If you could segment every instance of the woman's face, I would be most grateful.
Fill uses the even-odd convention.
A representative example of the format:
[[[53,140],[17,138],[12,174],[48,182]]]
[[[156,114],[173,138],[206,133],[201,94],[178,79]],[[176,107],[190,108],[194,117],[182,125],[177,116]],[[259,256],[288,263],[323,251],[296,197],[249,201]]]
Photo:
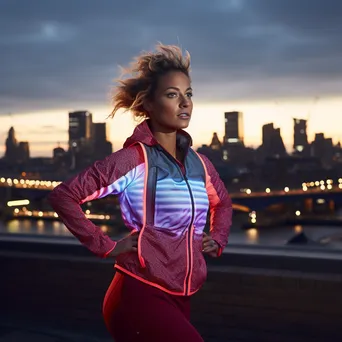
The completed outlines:
[[[192,98],[192,91],[189,77],[182,72],[178,71],[170,71],[170,72],[160,77],[152,100],[148,101],[146,105],[153,128],[165,132],[171,132],[179,129],[183,129],[188,127],[191,117],[193,106],[191,96]]]

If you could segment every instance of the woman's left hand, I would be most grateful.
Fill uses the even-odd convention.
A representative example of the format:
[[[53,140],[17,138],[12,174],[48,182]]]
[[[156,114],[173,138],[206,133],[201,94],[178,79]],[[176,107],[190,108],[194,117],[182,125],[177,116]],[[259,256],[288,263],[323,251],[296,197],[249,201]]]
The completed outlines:
[[[202,252],[212,257],[217,257],[219,249],[219,246],[217,242],[211,238],[212,237],[204,232],[203,231],[202,248]]]

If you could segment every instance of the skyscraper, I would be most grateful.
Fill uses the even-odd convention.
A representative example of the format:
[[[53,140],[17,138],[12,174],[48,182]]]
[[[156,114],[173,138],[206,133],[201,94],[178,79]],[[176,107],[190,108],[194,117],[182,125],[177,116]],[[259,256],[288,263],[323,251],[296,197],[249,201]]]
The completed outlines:
[[[87,166],[91,163],[93,155],[93,147],[92,134],[93,130],[92,115],[89,111],[77,111],[69,113],[69,150],[71,158],[71,168],[72,170],[80,168]]]
[[[95,144],[100,144],[103,142],[107,141],[107,128],[106,123],[93,123],[93,140]]]
[[[94,152],[96,156],[97,159],[103,159],[112,153],[112,144],[108,141],[107,140],[107,131],[108,127],[107,127],[106,123],[93,123],[93,142]]]
[[[6,145],[5,155],[5,159],[10,163],[14,163],[17,162],[18,158],[18,144],[15,135],[15,131],[13,127],[11,127],[8,133],[8,137],[7,137],[5,145]]]
[[[294,118],[294,141],[293,145],[294,151],[298,153],[302,153],[308,146],[307,127],[307,120]]]
[[[263,156],[266,157],[282,157],[286,155],[286,151],[284,143],[281,134],[280,128],[274,128],[273,122],[262,126],[262,147],[261,145]]]
[[[79,149],[88,145],[91,140],[92,136],[92,114],[88,111],[76,111],[69,113],[69,148],[75,148]]]
[[[18,146],[18,160],[22,163],[27,162],[30,158],[29,142],[20,142]]]
[[[222,146],[222,145],[220,141],[216,132],[214,132],[213,135],[212,140],[210,146],[211,149],[216,150],[220,150]]]
[[[225,137],[224,141],[226,145],[234,145],[238,144],[243,145],[244,143],[243,128],[243,113],[241,112],[234,111],[232,112],[225,112]]]

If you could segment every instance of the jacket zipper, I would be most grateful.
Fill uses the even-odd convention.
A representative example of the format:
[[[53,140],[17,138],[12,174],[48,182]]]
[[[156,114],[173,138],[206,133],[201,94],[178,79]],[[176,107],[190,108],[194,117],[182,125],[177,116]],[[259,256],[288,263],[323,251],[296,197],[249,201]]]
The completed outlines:
[[[187,251],[189,262],[188,272],[187,272],[185,280],[185,295],[189,295],[189,289],[190,277],[192,269],[191,240],[192,228],[194,220],[195,213],[194,204],[194,199],[190,185],[187,177],[185,173],[184,175],[180,167],[174,157],[167,152],[164,148],[160,146],[160,150],[163,151],[166,156],[175,164],[179,171],[182,177],[186,183],[190,196],[192,208],[192,213],[190,223],[188,229],[187,238],[188,242],[187,247]],[[186,174],[186,169],[185,172]]]
[[[186,176],[184,176],[184,179],[187,185],[189,192],[191,200],[192,208],[192,214],[190,224],[188,230],[188,245],[187,252],[189,256],[189,265],[188,272],[186,276],[186,282],[185,295],[189,295],[190,281],[190,277],[192,269],[192,255],[191,250],[192,252],[191,245],[191,240],[192,230],[194,219],[194,200],[192,192],[190,185]]]

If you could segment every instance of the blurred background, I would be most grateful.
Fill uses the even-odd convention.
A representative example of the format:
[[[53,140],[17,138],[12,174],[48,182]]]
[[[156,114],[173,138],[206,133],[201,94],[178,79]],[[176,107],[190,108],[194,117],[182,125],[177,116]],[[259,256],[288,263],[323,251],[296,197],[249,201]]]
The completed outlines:
[[[121,69],[142,51],[153,49],[156,43],[176,44],[191,54],[194,110],[188,131],[193,137],[194,149],[206,155],[215,165],[233,200],[235,208],[229,243],[220,267],[239,267],[227,277],[240,277],[245,268],[272,269],[283,281],[285,268],[287,272],[300,272],[290,279],[304,279],[308,273],[321,275],[314,282],[325,279],[326,295],[314,308],[303,303],[291,312],[305,311],[308,314],[297,320],[317,322],[326,327],[326,335],[308,332],[311,328],[303,323],[301,331],[288,328],[296,320],[291,313],[287,321],[282,315],[273,328],[280,335],[260,335],[260,341],[339,341],[336,319],[342,314],[342,3],[338,0],[84,1],[0,0],[0,258],[6,280],[2,282],[3,314],[13,313],[2,330],[0,340],[19,333],[14,341],[27,340],[30,333],[24,323],[31,314],[37,335],[43,318],[31,313],[44,311],[37,303],[46,301],[49,295],[42,290],[29,291],[34,282],[25,286],[28,292],[19,299],[23,286],[15,269],[29,255],[30,267],[20,269],[20,273],[36,272],[36,282],[42,281],[41,267],[47,272],[53,268],[46,262],[53,257],[94,263],[48,205],[46,195],[60,183],[95,162],[120,149],[136,125],[130,113],[119,112],[114,119],[107,118],[111,111],[111,93]],[[126,234],[117,199],[112,196],[82,205],[86,215],[115,240]],[[258,315],[238,320],[218,338],[218,329],[208,324],[207,335],[213,342],[229,340],[257,341],[259,334],[265,333],[264,323],[255,324],[250,336],[234,333],[247,321],[255,321]],[[112,264],[100,261],[106,275],[97,294],[99,302],[112,276]],[[283,287],[283,301],[276,308],[281,313],[295,290]],[[81,272],[74,264],[61,266],[59,276]],[[91,336],[107,336],[101,323]],[[225,325],[227,313],[220,314],[220,329]],[[9,304],[16,297],[20,310]],[[59,337],[86,341],[86,337]],[[59,306],[61,316],[69,306]],[[247,298],[238,307],[251,305]],[[223,291],[234,292],[227,283]],[[264,301],[270,301],[265,286]],[[233,307],[222,299],[222,307]],[[323,325],[322,317],[333,317]],[[77,294],[71,291],[66,303]],[[215,313],[201,312],[198,317]],[[280,327],[280,321],[292,322]],[[268,320],[277,316],[269,312]],[[260,304],[255,304],[255,310],[261,310]],[[68,326],[63,326],[66,331],[74,331]],[[53,311],[44,316],[55,317]],[[101,310],[96,313],[99,323]]]

